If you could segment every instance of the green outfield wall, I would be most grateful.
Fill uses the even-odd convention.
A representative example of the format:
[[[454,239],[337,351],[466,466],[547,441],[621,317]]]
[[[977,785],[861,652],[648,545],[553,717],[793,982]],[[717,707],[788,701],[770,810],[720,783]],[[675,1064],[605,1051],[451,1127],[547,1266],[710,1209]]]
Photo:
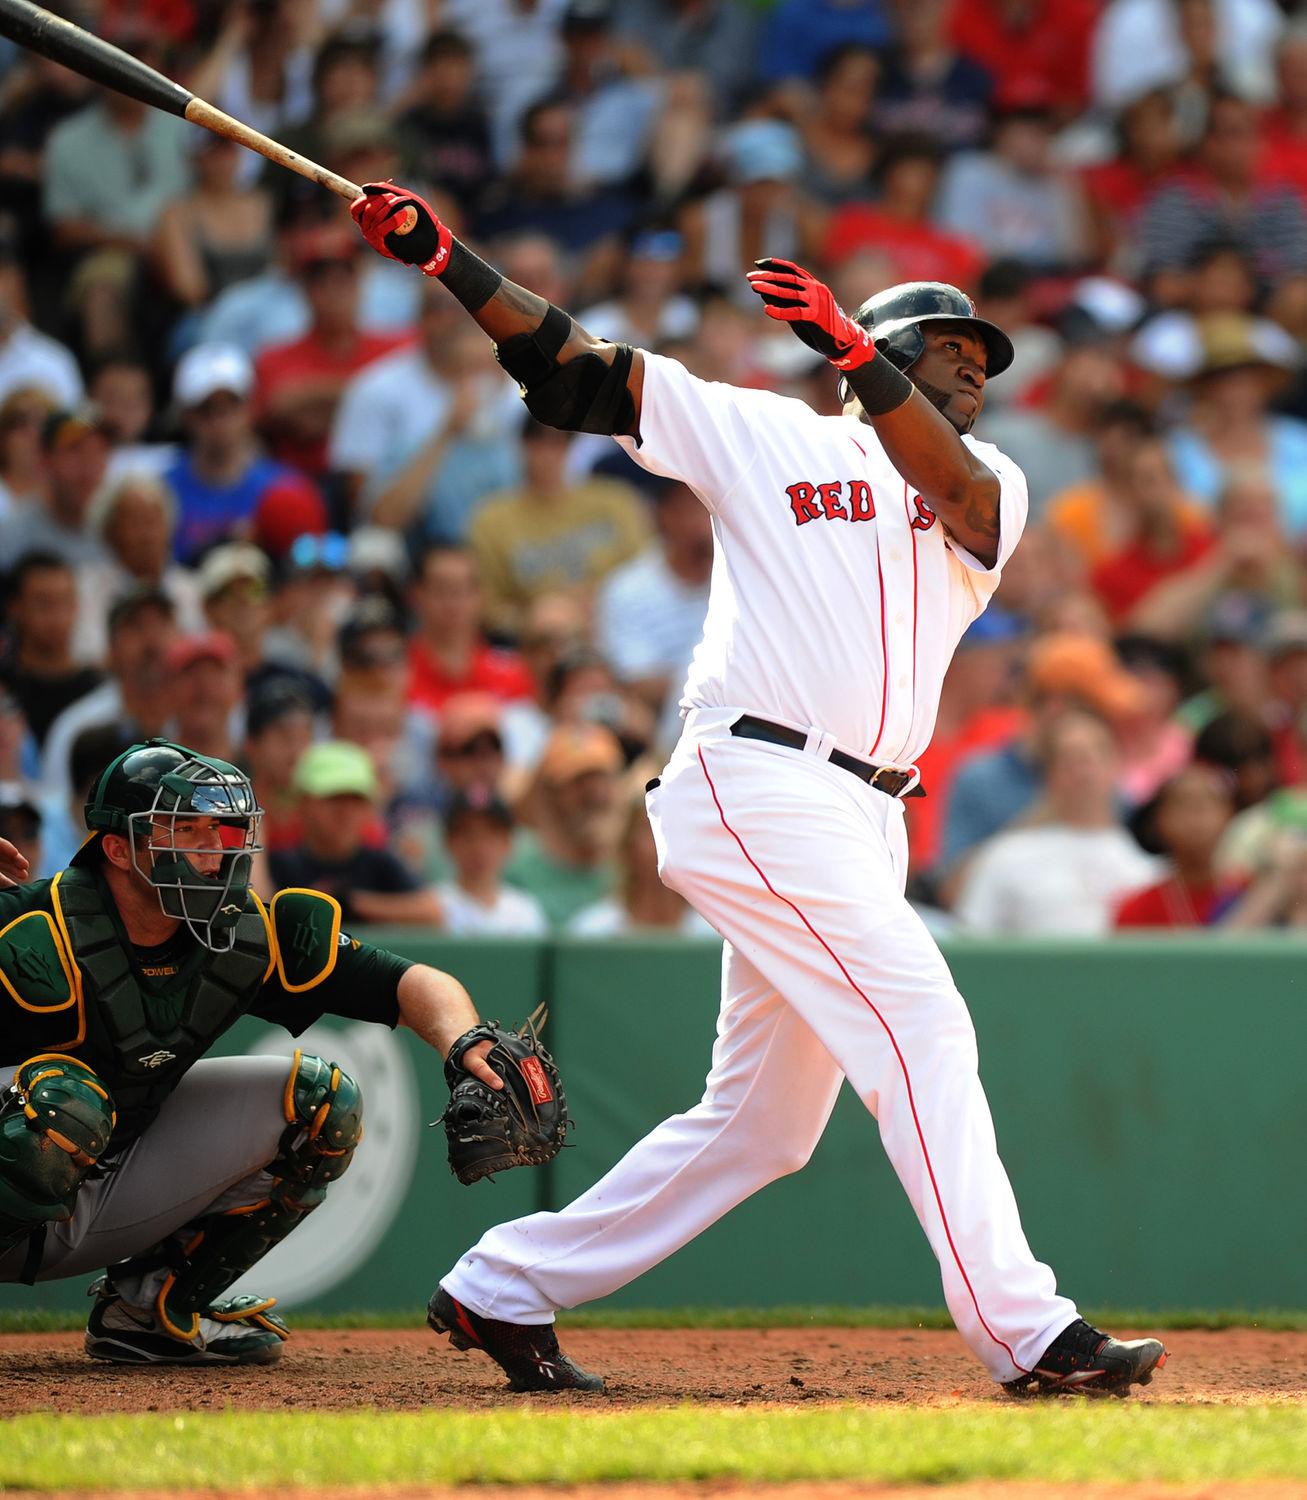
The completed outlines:
[[[976,1022],[983,1079],[1032,1247],[1055,1267],[1062,1288],[1088,1306],[1213,1309],[1307,1308],[1307,945],[1287,937],[1237,941],[1206,937],[1039,944],[953,943],[946,952]],[[546,1036],[564,1070],[576,1133],[554,1167],[461,1188],[446,1171],[442,1131],[426,1127],[443,1109],[445,1087],[433,1055],[406,1033],[327,1021],[306,1039],[362,1075],[367,1101],[366,1147],[328,1201],[251,1283],[295,1301],[330,1310],[413,1307],[423,1301],[444,1269],[492,1222],[566,1202],[611,1165],[647,1128],[697,1101],[715,1031],[720,953],[713,943],[639,941],[478,944],[381,933],[388,945],[460,975],[487,1016],[516,1021],[543,997],[552,1007]],[[824,1303],[941,1304],[932,1253],[880,1151],[874,1122],[847,1088],[809,1167],[762,1192],[609,1303],[626,1307]],[[77,1306],[85,1282],[0,1288],[0,1308]],[[224,1049],[290,1051],[295,1044],[277,1029],[244,1021]]]

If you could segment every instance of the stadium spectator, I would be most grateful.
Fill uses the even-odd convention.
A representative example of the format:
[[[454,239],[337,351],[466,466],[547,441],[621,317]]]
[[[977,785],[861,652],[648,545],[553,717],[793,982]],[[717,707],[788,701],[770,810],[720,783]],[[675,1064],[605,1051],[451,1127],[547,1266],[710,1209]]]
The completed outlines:
[[[581,188],[600,186],[619,188],[631,182],[643,167],[666,92],[659,78],[632,73],[626,66],[625,50],[613,41],[611,0],[571,0],[562,18],[563,59],[556,94],[574,108],[572,174]]]
[[[248,678],[259,671],[263,664],[263,640],[271,622],[269,596],[271,569],[266,554],[248,543],[231,543],[217,548],[207,554],[197,573],[197,583],[206,622],[211,629],[225,632],[236,641],[242,667]]]
[[[608,938],[646,932],[674,933],[689,937],[714,938],[714,929],[676,893],[659,879],[657,851],[646,811],[643,789],[637,786],[627,797],[622,826],[617,841],[616,868],[612,893],[578,911],[565,925],[569,935],[587,938]]]
[[[1183,267],[1202,243],[1218,238],[1237,243],[1267,279],[1307,269],[1307,211],[1297,193],[1286,184],[1267,175],[1260,167],[1261,145],[1255,106],[1235,95],[1225,94],[1212,97],[1203,136],[1192,168],[1173,183],[1159,187],[1148,200],[1138,221],[1138,252],[1146,265]]]
[[[1144,636],[1126,635],[1116,641],[1117,654],[1137,689],[1136,703],[1113,719],[1119,752],[1118,789],[1126,806],[1133,808],[1146,803],[1171,776],[1179,772],[1192,758],[1193,732],[1176,717],[1188,675],[1187,654],[1173,645]]]
[[[1133,540],[1136,533],[1136,515],[1127,493],[1133,455],[1138,444],[1156,435],[1159,429],[1150,414],[1133,400],[1121,399],[1103,408],[1092,437],[1094,448],[1091,468],[1085,477],[1052,495],[1042,516],[1046,528],[1071,552],[1087,573],[1113,553]],[[1185,513],[1194,520],[1201,519],[1201,511],[1196,507]]]
[[[194,180],[189,191],[165,205],[155,228],[151,247],[153,264],[163,288],[180,308],[190,311],[203,307],[226,288],[266,270],[274,252],[271,196],[264,188],[241,181],[242,149],[234,142],[207,131],[195,131],[189,143]]]
[[[523,115],[520,149],[510,174],[486,193],[475,221],[478,237],[485,239],[525,232],[541,232],[557,242],[577,264],[576,287],[581,297],[607,288],[619,257],[621,239],[637,218],[637,203],[623,188],[587,188],[578,181],[573,165],[575,142],[575,110],[565,99],[550,97],[531,105]]]
[[[41,456],[41,435],[45,421],[56,406],[39,386],[20,386],[13,388],[0,402],[0,523],[15,517],[29,507],[41,505],[45,487],[45,472]]]
[[[1307,192],[1307,26],[1301,17],[1290,22],[1281,37],[1276,52],[1276,85],[1275,104],[1262,117],[1263,163],[1268,173],[1293,185],[1300,194]]]
[[[44,868],[42,834],[43,820],[38,799],[22,782],[0,781],[0,837],[12,843],[26,860],[33,874]]]
[[[438,543],[424,550],[410,595],[416,626],[409,648],[408,701],[414,706],[438,713],[455,693],[484,692],[504,702],[533,696],[533,683],[517,654],[491,646],[484,635],[483,590],[476,557],[467,549]]]
[[[874,117],[878,129],[887,134],[921,134],[948,151],[978,147],[986,133],[993,81],[983,65],[955,49],[948,32],[949,0],[890,0],[896,37],[886,59]]]
[[[502,875],[512,852],[514,820],[508,806],[493,793],[480,788],[455,794],[444,814],[444,841],[453,869],[452,877],[435,888],[444,913],[446,930],[457,936],[543,936],[549,929],[543,909],[529,893],[505,884]]]
[[[1115,797],[1116,752],[1112,732],[1101,719],[1080,710],[1066,713],[1050,726],[1045,744],[1043,804],[1029,826],[1003,832],[978,848],[963,877],[954,911],[968,931],[990,934],[1023,935],[1052,934],[1095,936],[1109,932],[1115,904],[1127,893],[1149,882],[1158,870],[1157,860],[1143,853],[1118,820]]]
[[[1273,735],[1279,778],[1286,785],[1307,786],[1307,611],[1294,606],[1278,612],[1269,622],[1262,641],[1267,660],[1269,689],[1266,717]]]
[[[235,723],[243,698],[243,683],[236,644],[226,633],[212,631],[176,638],[167,651],[164,663],[170,682],[173,738],[200,753],[231,762],[237,759],[239,738]]]
[[[0,680],[19,705],[36,744],[42,746],[52,723],[65,709],[95,689],[103,680],[99,655],[79,658],[72,645],[78,610],[78,580],[72,568],[54,553],[30,552],[19,561],[10,579],[6,617],[10,641],[0,668]]]
[[[292,785],[295,767],[313,740],[315,719],[313,702],[306,693],[290,682],[275,680],[250,696],[246,704],[245,743],[237,763],[249,772],[264,815],[261,833],[264,847],[271,851],[295,846],[299,840],[298,797]]]
[[[159,474],[176,458],[177,449],[174,443],[157,441],[154,378],[149,362],[142,356],[117,350],[106,355],[94,365],[88,384],[88,394],[100,417],[112,445],[108,475],[112,481],[129,472]]]
[[[800,130],[804,156],[802,179],[805,191],[820,207],[831,207],[867,196],[878,147],[870,126],[881,71],[876,52],[862,42],[852,41],[840,44],[821,56],[815,73],[813,102],[801,119]]]
[[[958,153],[947,163],[940,186],[935,219],[942,229],[977,242],[988,256],[1015,259],[1041,271],[1074,268],[1086,259],[1086,210],[1079,182],[1057,162],[1052,150],[1054,135],[1054,100],[1042,86],[1024,94],[998,94],[989,148]]]
[[[556,729],[546,746],[527,800],[529,828],[506,871],[506,880],[534,896],[554,929],[564,927],[578,912],[606,896],[613,884],[620,816],[622,753],[615,736],[597,724]]]
[[[181,453],[164,471],[164,478],[177,497],[180,513],[174,545],[178,559],[190,565],[211,547],[248,531],[260,500],[267,488],[287,471],[262,454],[252,423],[251,399],[254,388],[254,370],[248,358],[236,347],[203,343],[191,349],[180,361],[174,379],[173,396],[183,420],[185,444]]]
[[[670,694],[679,694],[692,654],[700,639],[707,607],[713,556],[711,521],[707,510],[688,486],[668,480],[657,491],[654,511],[657,540],[632,559],[612,571],[600,585],[595,606],[595,639],[599,650],[621,682],[639,694],[656,712],[664,707]]]
[[[615,31],[630,48],[644,50],[663,73],[693,72],[703,75],[719,112],[733,112],[753,80],[756,51],[756,25],[751,8],[737,0],[614,0]],[[815,42],[831,8],[830,0],[818,0],[803,7],[804,15],[813,14],[815,51],[806,52],[814,63],[823,48]]]
[[[27,288],[19,258],[19,247],[11,236],[0,233],[0,401],[4,401],[19,389],[36,388],[54,407],[75,407],[83,398],[83,381],[76,359],[65,346],[34,326],[27,318]]]
[[[636,234],[628,246],[617,295],[584,311],[579,320],[598,337],[614,342],[626,342],[642,348],[656,349],[667,341],[690,338],[698,327],[699,313],[694,301],[678,290],[680,283],[680,262],[685,249],[683,237],[675,230],[654,228]]]
[[[1125,896],[1115,909],[1114,924],[1117,929],[1206,927],[1222,923],[1238,903],[1242,887],[1217,875],[1214,858],[1217,846],[1233,815],[1233,799],[1227,778],[1209,766],[1192,765],[1176,773],[1136,813],[1130,823],[1145,851],[1167,856],[1169,867],[1163,879]]]
[[[758,40],[756,73],[761,82],[820,79],[823,66],[836,51],[855,46],[868,53],[884,47],[895,34],[886,17],[887,6],[881,1],[843,0],[779,0],[767,17]]]
[[[66,805],[71,790],[73,750],[78,737],[90,730],[113,730],[123,746],[164,733],[173,711],[173,689],[166,667],[167,652],[176,634],[175,613],[171,599],[159,589],[143,589],[126,596],[111,605],[108,615],[107,679],[62,710],[51,723],[42,748],[41,785],[52,798]]]
[[[312,108],[313,40],[320,26],[315,6],[305,6],[296,0],[272,0],[262,5],[226,7],[209,48],[192,68],[187,85],[200,97],[212,100],[231,115],[278,139],[285,125],[303,118]],[[261,164],[248,158],[241,172],[242,180],[253,181]]]
[[[382,527],[403,531],[416,524],[429,535],[458,542],[466,535],[469,518],[484,495],[516,482],[520,471],[514,438],[522,416],[516,389],[497,366],[485,340],[435,277],[422,287],[418,343],[380,358],[349,381],[333,421],[329,456],[331,469],[341,477],[348,513]]]
[[[0,569],[8,569],[28,551],[52,552],[76,568],[104,558],[103,542],[88,523],[92,500],[106,477],[110,447],[99,413],[92,407],[84,406],[74,410],[56,411],[46,418],[42,429],[41,450],[45,481],[38,502],[23,508],[0,529]]]
[[[1114,120],[1115,152],[1109,159],[1087,166],[1082,177],[1088,215],[1092,260],[1110,267],[1121,267],[1137,240],[1140,212],[1156,192],[1178,178],[1182,168],[1183,141],[1171,90],[1158,86],[1124,102]]]
[[[265,552],[274,563],[282,564],[295,543],[302,538],[320,539],[327,533],[329,520],[326,502],[319,487],[307,477],[292,470],[288,470],[271,481],[261,494],[250,527],[252,541]],[[349,539],[343,539],[347,550]]]
[[[1093,0],[973,0],[967,5],[953,5],[950,18],[950,37],[960,53],[984,67],[993,79],[999,97],[1026,97],[1034,89],[1048,94],[1063,118],[1079,110],[1088,101],[1090,52],[1098,9]]]
[[[520,631],[527,606],[542,594],[574,589],[585,597],[614,568],[639,553],[648,538],[648,521],[635,490],[617,481],[595,477],[569,484],[566,474],[571,435],[530,419],[522,432],[524,479],[520,489],[488,497],[472,520],[467,539],[478,560],[485,592],[487,621],[492,628],[512,636]]]
[[[327,741],[308,747],[296,766],[292,784],[297,796],[302,835],[297,846],[268,851],[267,864],[271,890],[292,886],[320,890],[340,902],[343,922],[400,924],[439,928],[442,924],[442,909],[433,891],[419,882],[391,852],[365,843],[364,831],[375,817],[379,788],[372,760],[363,748],[344,741]]]
[[[341,394],[353,375],[407,341],[403,335],[366,332],[359,323],[359,259],[361,241],[345,226],[336,224],[302,232],[296,242],[295,268],[310,310],[310,325],[303,337],[262,350],[256,362],[256,416],[275,458],[318,479],[326,472],[328,436]]]
[[[79,607],[74,650],[79,659],[95,662],[102,661],[107,644],[105,626],[108,609],[116,599],[140,588],[160,588],[173,602],[179,628],[187,632],[199,630],[202,622],[198,590],[193,573],[174,562],[173,544],[177,507],[172,491],[153,474],[127,472],[105,484],[92,502],[90,524],[103,540],[107,554],[103,560],[83,565],[78,572]]]
[[[354,583],[347,570],[348,542],[340,533],[329,532],[321,536],[309,534],[297,537],[281,561],[279,581],[272,598],[272,622],[261,643],[264,662],[309,672],[330,685],[341,670],[337,649],[338,630],[355,597]]]
[[[421,46],[415,74],[404,95],[410,102],[397,117],[396,128],[408,170],[417,179],[450,194],[464,214],[471,214],[494,171],[488,116],[475,88],[475,51],[466,36],[453,27],[433,31]]]

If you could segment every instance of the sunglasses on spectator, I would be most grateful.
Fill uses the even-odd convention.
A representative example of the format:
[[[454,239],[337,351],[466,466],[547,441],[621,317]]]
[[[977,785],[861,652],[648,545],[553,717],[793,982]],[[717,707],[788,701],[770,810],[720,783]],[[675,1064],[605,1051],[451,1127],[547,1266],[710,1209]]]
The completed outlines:
[[[460,744],[438,744],[438,755],[450,759],[463,759],[490,753],[500,754],[503,750],[503,743],[501,737],[493,731],[485,731],[474,736]]]

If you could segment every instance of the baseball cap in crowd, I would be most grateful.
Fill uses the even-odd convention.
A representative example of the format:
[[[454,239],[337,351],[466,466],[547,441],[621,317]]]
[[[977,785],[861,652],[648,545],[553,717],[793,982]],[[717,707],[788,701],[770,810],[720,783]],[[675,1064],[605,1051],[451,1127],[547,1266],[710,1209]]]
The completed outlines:
[[[222,592],[233,582],[244,580],[251,581],[266,587],[271,576],[271,566],[265,552],[250,543],[237,542],[220,545],[206,555],[198,570],[197,584],[202,600],[208,600]]]
[[[226,631],[211,630],[182,637],[173,642],[165,655],[165,666],[171,672],[180,672],[201,661],[212,661],[227,665],[235,664],[238,659],[237,645]]]
[[[280,559],[290,550],[298,538],[320,534],[326,530],[328,522],[327,507],[319,489],[308,476],[288,470],[268,484],[260,497],[253,516],[254,537],[258,545],[273,558]]]
[[[1200,377],[1241,368],[1264,366],[1286,372],[1296,369],[1301,361],[1297,343],[1291,335],[1271,321],[1235,312],[1209,314],[1197,322],[1200,357],[1196,375]]]
[[[586,773],[600,771],[615,773],[623,768],[624,759],[619,742],[609,730],[597,724],[582,724],[574,726],[563,726],[554,731],[547,743],[538,769],[543,782],[554,785],[567,783]]]
[[[787,181],[799,176],[803,162],[803,154],[798,135],[792,127],[778,120],[757,119],[747,121],[730,129],[725,137],[725,156],[729,175],[736,184],[748,184],[764,181]]]
[[[184,410],[200,406],[211,396],[221,391],[245,399],[253,390],[255,377],[253,365],[247,354],[237,346],[217,343],[194,345],[180,360],[174,373],[173,392],[175,403]]]
[[[88,401],[75,408],[57,410],[47,415],[42,428],[42,447],[47,452],[53,452],[89,435],[95,435],[108,442],[109,436],[98,407]]]
[[[1110,644],[1099,637],[1069,632],[1058,632],[1042,637],[1031,648],[1027,663],[1027,679],[1031,693],[1043,696],[1063,695],[1074,698],[1105,717],[1115,718],[1130,714],[1141,706],[1143,694],[1140,684],[1124,669]]]
[[[299,759],[292,778],[292,789],[301,795],[317,798],[352,795],[375,801],[379,790],[376,774],[371,757],[362,747],[352,742],[339,740],[322,742],[309,747]]]
[[[1293,653],[1307,651],[1307,609],[1284,609],[1277,612],[1270,620],[1263,634],[1261,644],[1272,661]]]
[[[406,583],[410,571],[408,554],[402,536],[394,530],[375,526],[364,526],[356,529],[349,535],[349,571],[356,576],[377,572],[397,583]]]
[[[388,599],[377,595],[369,595],[358,601],[344,618],[337,632],[337,649],[343,667],[363,669],[392,664],[404,656],[405,623],[399,612]],[[381,634],[401,637],[399,642],[379,642],[374,638]]]
[[[460,821],[473,816],[482,816],[497,822],[506,830],[511,830],[515,825],[513,814],[507,805],[497,794],[485,788],[475,787],[466,791],[455,793],[446,810],[443,822],[445,831],[448,835]]]

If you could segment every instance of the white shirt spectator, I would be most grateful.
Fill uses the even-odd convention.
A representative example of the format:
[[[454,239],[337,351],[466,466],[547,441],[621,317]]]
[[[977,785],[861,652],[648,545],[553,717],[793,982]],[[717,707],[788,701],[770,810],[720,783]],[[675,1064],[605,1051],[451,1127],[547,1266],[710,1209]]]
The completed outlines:
[[[72,793],[70,760],[73,745],[84,730],[114,723],[121,717],[123,709],[121,690],[117,682],[110,678],[63,710],[53,721],[47,734],[42,753],[41,784],[47,796],[61,804],[68,804]]]
[[[448,0],[443,12],[444,23],[463,34],[475,48],[479,95],[490,104],[494,155],[501,166],[510,165],[517,151],[517,127],[522,112],[532,103],[548,94],[559,77],[564,57],[559,27],[570,0],[538,0],[527,8],[513,0]]]
[[[453,936],[514,936],[533,937],[548,934],[548,922],[542,909],[533,896],[524,891],[506,886],[500,888],[493,906],[485,906],[454,882],[437,885],[436,890],[445,915],[445,930]]]
[[[1180,36],[1174,0],[1111,0],[1098,21],[1093,43],[1092,74],[1095,101],[1115,110],[1156,86],[1178,82],[1188,71],[1188,56]],[[1284,14],[1273,0],[1215,0],[1217,52],[1222,72],[1241,94],[1264,101],[1273,96],[1273,53],[1284,24]]]
[[[18,322],[0,343],[0,402],[19,387],[36,386],[45,391],[59,407],[72,408],[81,402],[84,390],[78,364],[71,352],[56,340],[42,333],[26,322]]]
[[[629,319],[619,299],[614,298],[592,307],[581,313],[576,321],[597,338],[616,343],[628,343],[641,348],[648,347],[650,336],[645,330],[637,329]],[[698,308],[690,298],[676,293],[667,299],[660,310],[657,327],[652,338],[653,345],[690,338],[696,332],[699,322]]]
[[[595,612],[596,645],[621,681],[632,681],[667,676],[676,699],[703,631],[710,589],[710,584],[688,585],[669,569],[660,546],[655,545],[612,572],[599,588]]]
[[[115,558],[107,558],[78,568],[78,614],[72,642],[73,655],[81,662],[96,664],[103,663],[108,646],[107,627],[108,612],[115,602],[140,586],[140,580],[131,575]],[[204,618],[195,572],[175,564],[166,567],[158,585],[173,603],[179,631],[184,634],[196,633],[204,629]]]
[[[978,242],[993,259],[1007,257],[1038,264],[1073,264],[1083,257],[1085,232],[1081,203],[1069,180],[1055,174],[1033,176],[1021,173],[1001,157],[989,152],[966,152],[951,158],[942,176],[935,215],[936,225]]]
[[[970,864],[956,903],[956,915],[965,930],[978,934],[1096,936],[1111,931],[1113,909],[1119,898],[1162,877],[1165,863],[1143,853],[1133,838],[1120,827],[1078,828],[1055,824],[1003,832],[982,845]]]

